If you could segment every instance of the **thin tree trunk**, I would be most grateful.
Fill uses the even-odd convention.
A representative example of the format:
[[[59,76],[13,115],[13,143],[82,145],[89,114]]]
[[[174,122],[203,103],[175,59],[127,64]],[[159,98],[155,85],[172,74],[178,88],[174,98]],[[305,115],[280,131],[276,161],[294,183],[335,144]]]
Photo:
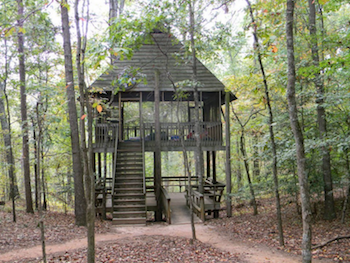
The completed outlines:
[[[260,68],[263,79],[266,100],[268,108],[269,116],[269,132],[272,151],[273,157],[273,162],[272,166],[273,170],[273,176],[275,197],[276,205],[276,209],[277,225],[279,233],[279,244],[284,247],[284,240],[283,231],[281,210],[279,190],[278,176],[277,165],[277,152],[274,134],[273,123],[274,122],[273,117],[273,113],[271,103],[265,70],[263,65],[262,58],[259,41],[257,33],[257,28],[252,9],[249,0],[246,0],[250,10],[250,14],[252,22],[254,29],[253,33],[254,39],[255,48],[257,51],[257,55]]]
[[[347,208],[349,202],[350,194],[350,163],[349,156],[347,148],[344,153],[345,158],[346,162],[347,179],[347,181],[348,179],[346,188],[345,199],[343,204],[342,213],[341,221],[344,225],[345,222],[345,219]]]
[[[302,249],[302,263],[310,263],[312,259],[311,248],[312,227],[311,222],[312,217],[311,210],[309,188],[306,167],[306,161],[303,136],[298,119],[295,89],[296,74],[295,71],[293,26],[294,20],[294,0],[287,0],[286,23],[287,52],[288,64],[287,101],[288,99],[289,114],[291,125],[295,139],[299,182],[300,192],[301,197],[303,226]]]
[[[33,138],[34,156],[34,176],[35,194],[35,207],[37,211],[39,208],[39,198],[38,181],[38,177],[37,160],[37,140],[35,124],[34,118],[32,118],[33,134]]]
[[[239,190],[242,186],[242,175],[241,170],[240,153],[240,149],[239,144],[240,146],[239,137],[240,136],[237,136],[236,145],[236,152],[237,156],[236,160],[237,166],[236,171],[237,183],[237,187]]]
[[[252,184],[251,179],[249,168],[249,164],[248,164],[246,151],[245,146],[245,142],[244,129],[242,128],[241,132],[240,143],[240,147],[242,155],[244,162],[247,178],[251,196],[251,205],[253,206],[253,210],[254,210],[253,214],[256,215],[258,214],[257,206],[254,189]]]
[[[88,263],[95,263],[95,235],[94,231],[95,219],[94,192],[95,188],[94,183],[94,178],[92,170],[92,160],[93,156],[92,149],[92,111],[89,104],[89,99],[87,94],[85,91],[84,68],[85,64],[84,60],[85,58],[85,52],[87,40],[88,20],[86,21],[85,33],[83,30],[83,35],[84,39],[82,44],[81,40],[80,19],[78,10],[79,4],[79,0],[75,0],[75,20],[77,35],[77,49],[76,62],[78,77],[80,96],[80,127],[82,154],[83,159],[85,191],[87,204],[87,212],[86,216],[88,245],[87,258]],[[85,120],[83,116],[85,115],[85,107],[87,108],[88,122],[88,146],[86,140]],[[89,0],[86,4],[87,10],[87,20],[89,16]],[[106,154],[105,155],[105,162],[107,161]],[[106,172],[106,164],[105,166],[105,174]],[[105,185],[106,183],[106,175],[105,177]]]
[[[16,195],[15,186],[15,181],[14,159],[12,149],[12,143],[11,128],[10,123],[6,117],[9,113],[8,111],[6,114],[5,108],[5,104],[3,99],[3,95],[5,95],[5,84],[1,82],[0,83],[0,119],[3,135],[6,154],[6,159],[8,166],[8,171],[10,182],[10,197],[12,201],[12,208],[13,222],[16,222],[15,196]]]
[[[331,169],[331,161],[329,148],[326,142],[327,129],[326,126],[326,117],[324,103],[325,92],[324,91],[324,85],[322,77],[319,71],[314,73],[315,76],[314,81],[316,88],[317,93],[316,97],[317,111],[317,119],[319,134],[320,138],[322,142],[321,150],[322,158],[322,169],[324,184],[324,196],[325,200],[324,213],[324,219],[329,220],[333,220],[336,216],[334,202]],[[319,53],[317,37],[316,19],[316,15],[315,0],[308,0],[309,6],[309,27],[311,42],[311,50],[314,68],[319,68]]]
[[[61,0],[61,19],[62,21],[63,43],[65,58],[65,75],[68,105],[69,121],[71,132],[72,159],[73,163],[74,184],[75,199],[75,223],[78,225],[86,225],[86,203],[84,191],[83,176],[83,168],[81,162],[81,152],[79,138],[79,132],[77,120],[78,119],[76,107],[74,85],[72,58],[70,37],[69,24],[69,18],[68,13],[67,4],[66,0]]]
[[[191,175],[190,162],[188,157],[188,153],[185,146],[184,139],[180,125],[180,104],[181,94],[178,93],[178,90],[176,85],[172,78],[171,73],[169,70],[168,66],[168,62],[169,58],[167,54],[160,49],[159,49],[163,54],[166,58],[166,68],[167,76],[172,85],[176,95],[177,101],[177,109],[176,113],[177,123],[177,128],[180,132],[180,139],[183,155],[184,164],[184,168],[185,174],[187,174],[188,193],[188,197],[190,212],[191,230],[192,236],[191,243],[193,243],[193,240],[196,240],[196,233],[194,221],[194,212],[193,208],[192,191],[193,191],[191,183]]]
[[[199,180],[199,184],[198,189],[200,193],[204,192],[203,172],[204,166],[204,160],[202,150],[202,146],[200,136],[201,132],[200,121],[200,105],[198,88],[197,81],[197,67],[196,52],[194,36],[195,25],[194,14],[194,0],[189,2],[190,24],[190,37],[192,54],[192,85],[194,90],[193,95],[194,95],[195,109],[194,113],[195,119],[195,132],[194,137],[196,142],[195,155],[195,159],[196,175]]]
[[[21,101],[21,110],[22,132],[22,164],[23,168],[25,189],[26,203],[26,213],[34,213],[31,189],[30,174],[29,151],[28,125],[27,120],[27,104],[26,100],[25,71],[24,43],[23,27],[24,7],[23,0],[17,0],[18,10],[18,19],[17,21],[19,29],[18,32],[18,45],[19,67],[20,93]]]
[[[38,178],[37,176],[38,196],[38,205],[39,219],[39,223],[41,234],[42,253],[43,257],[43,262],[46,263],[46,251],[45,238],[44,219],[44,215],[42,211],[42,206],[41,197],[42,197],[40,177],[41,163],[41,156],[42,150],[41,152],[42,145],[41,147],[42,137],[42,125],[41,121],[40,110],[39,109],[42,104],[41,100],[41,96],[40,94],[36,107],[36,112],[38,131],[37,145],[36,158],[37,162],[36,166],[37,172]]]

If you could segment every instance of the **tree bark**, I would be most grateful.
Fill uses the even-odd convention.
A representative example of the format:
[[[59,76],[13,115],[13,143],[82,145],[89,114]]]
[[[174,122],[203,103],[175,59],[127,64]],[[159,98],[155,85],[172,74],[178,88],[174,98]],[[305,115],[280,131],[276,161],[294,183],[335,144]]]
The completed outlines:
[[[252,22],[254,29],[253,34],[255,47],[257,51],[257,55],[260,68],[263,79],[265,95],[267,105],[269,114],[269,129],[270,141],[272,150],[273,158],[273,162],[272,166],[273,170],[273,175],[274,187],[276,206],[276,211],[277,225],[279,233],[279,244],[284,247],[284,240],[283,231],[281,210],[279,190],[278,176],[277,165],[277,152],[274,133],[273,125],[274,121],[273,118],[273,114],[267,81],[265,70],[263,65],[262,58],[259,41],[257,33],[257,28],[252,9],[249,0],[246,0],[250,10],[250,14]]]
[[[323,80],[319,70],[315,73],[314,83],[315,83],[317,93],[316,97],[317,111],[317,120],[320,140],[322,141],[321,151],[322,159],[322,169],[324,185],[324,197],[325,201],[324,208],[324,219],[329,220],[333,220],[336,216],[334,203],[333,190],[331,168],[331,161],[329,148],[326,142],[327,131],[326,124],[326,116],[324,104],[324,96],[325,96]],[[316,15],[315,0],[308,0],[309,6],[309,27],[311,42],[311,49],[313,64],[316,69],[320,68],[319,67],[319,53],[317,37],[316,19]]]
[[[65,73],[66,87],[68,103],[68,107],[69,121],[71,132],[72,159],[73,163],[74,185],[75,199],[75,223],[78,225],[86,225],[86,203],[84,191],[83,176],[83,170],[81,161],[81,157],[78,125],[77,118],[76,101],[75,99],[74,82],[72,61],[71,44],[69,26],[69,18],[68,13],[67,4],[66,0],[61,0],[61,15],[62,25],[63,39],[63,43],[65,58]]]
[[[302,263],[310,263],[312,259],[311,248],[312,227],[311,222],[312,217],[311,210],[309,188],[306,167],[306,160],[304,146],[304,140],[298,119],[295,89],[296,74],[295,69],[293,29],[294,17],[294,0],[287,0],[286,23],[287,52],[288,64],[287,101],[288,99],[289,114],[291,126],[294,136],[296,145],[296,149],[298,173],[300,191],[302,208],[303,234],[302,243]]]
[[[34,213],[31,188],[30,175],[29,150],[28,126],[27,119],[27,105],[26,98],[25,73],[26,75],[25,68],[24,45],[23,25],[24,7],[23,0],[17,0],[18,10],[18,21],[17,19],[18,27],[18,45],[19,67],[20,93],[21,101],[21,110],[22,132],[22,163],[24,178],[25,189],[26,203],[26,213]]]

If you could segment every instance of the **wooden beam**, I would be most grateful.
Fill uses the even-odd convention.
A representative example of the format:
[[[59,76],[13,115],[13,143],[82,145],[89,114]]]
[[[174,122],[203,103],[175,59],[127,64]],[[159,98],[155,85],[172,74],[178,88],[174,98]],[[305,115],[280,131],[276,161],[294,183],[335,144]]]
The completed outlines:
[[[226,201],[227,217],[231,217],[232,215],[232,203],[230,193],[231,195],[231,163],[230,158],[231,160],[230,151],[230,112],[229,108],[230,100],[230,93],[226,91],[225,98],[225,124],[226,122],[225,129],[226,149],[226,163],[225,167],[226,175]]]

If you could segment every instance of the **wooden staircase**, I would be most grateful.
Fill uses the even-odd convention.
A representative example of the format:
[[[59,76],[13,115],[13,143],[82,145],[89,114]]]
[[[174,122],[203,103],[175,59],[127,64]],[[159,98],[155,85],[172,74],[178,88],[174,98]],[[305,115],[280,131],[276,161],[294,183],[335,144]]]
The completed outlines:
[[[113,204],[113,225],[139,224],[146,224],[146,200],[144,190],[143,165],[143,155],[141,142],[119,142],[118,146],[115,179],[114,183]]]

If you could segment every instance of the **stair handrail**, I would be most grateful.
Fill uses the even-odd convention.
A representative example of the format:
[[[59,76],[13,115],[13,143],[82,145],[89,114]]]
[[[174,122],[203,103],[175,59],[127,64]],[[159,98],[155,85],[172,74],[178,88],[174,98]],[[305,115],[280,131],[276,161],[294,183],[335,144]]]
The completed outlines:
[[[114,192],[115,186],[115,176],[116,172],[117,158],[118,142],[119,129],[119,125],[117,123],[115,130],[115,139],[114,156],[114,160],[113,169],[112,174],[113,172],[112,179],[112,193],[111,191],[112,197],[112,201],[113,199]]]

